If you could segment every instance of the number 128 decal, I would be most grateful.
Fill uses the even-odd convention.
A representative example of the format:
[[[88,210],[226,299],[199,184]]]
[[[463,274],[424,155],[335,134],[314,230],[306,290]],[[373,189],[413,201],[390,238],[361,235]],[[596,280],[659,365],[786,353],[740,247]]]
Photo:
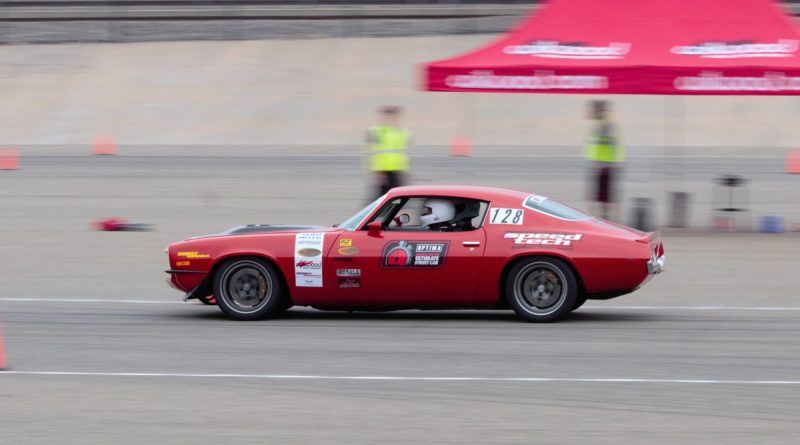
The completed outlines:
[[[501,208],[492,208],[490,211],[490,217],[489,224],[498,224],[521,225],[523,224],[523,209]]]

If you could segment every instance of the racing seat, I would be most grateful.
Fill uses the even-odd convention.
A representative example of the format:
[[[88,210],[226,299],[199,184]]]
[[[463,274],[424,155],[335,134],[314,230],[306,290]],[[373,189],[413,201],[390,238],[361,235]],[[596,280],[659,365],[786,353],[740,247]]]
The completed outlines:
[[[452,231],[469,231],[477,229],[472,223],[472,220],[480,215],[480,202],[476,201],[466,201],[462,202],[456,203],[456,213],[453,219],[454,222],[452,226]]]

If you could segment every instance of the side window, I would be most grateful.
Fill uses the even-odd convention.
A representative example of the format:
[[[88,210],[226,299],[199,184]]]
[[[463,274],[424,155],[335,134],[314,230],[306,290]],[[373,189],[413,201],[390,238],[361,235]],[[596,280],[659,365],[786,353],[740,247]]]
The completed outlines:
[[[418,197],[408,199],[405,203],[399,210],[388,226],[388,230],[427,230],[427,228],[422,226],[422,223],[419,217],[425,212],[424,203],[427,198]],[[402,222],[402,221],[407,215],[407,222]]]
[[[472,199],[448,197],[414,197],[408,199],[391,218],[386,230],[403,231],[469,231],[479,229],[484,219],[485,212],[488,208],[488,203]],[[436,209],[446,215],[446,219],[438,223],[426,225],[423,217],[433,211],[425,205],[433,201],[440,202]]]
[[[394,216],[397,212],[400,207],[402,207],[403,202],[402,198],[397,198],[393,200],[386,203],[379,211],[370,221],[380,221],[384,223],[384,226],[386,226],[388,220]]]

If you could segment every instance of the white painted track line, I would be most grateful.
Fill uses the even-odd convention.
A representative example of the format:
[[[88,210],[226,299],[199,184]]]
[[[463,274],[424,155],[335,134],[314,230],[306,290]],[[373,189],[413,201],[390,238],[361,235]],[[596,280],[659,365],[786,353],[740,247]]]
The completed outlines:
[[[250,379],[273,380],[339,380],[362,381],[422,381],[445,382],[471,382],[475,381],[494,382],[529,382],[534,383],[545,382],[584,383],[674,384],[746,385],[800,385],[800,380],[727,380],[705,379],[657,379],[635,378],[558,378],[536,377],[462,377],[408,376],[371,376],[367,375],[353,376],[317,375],[268,374],[180,373],[143,373],[121,372],[83,372],[61,371],[0,371],[0,375],[63,376],[104,377],[176,378],[199,379]]]
[[[125,304],[184,304],[184,302],[180,300],[132,300],[128,299],[124,300],[100,299],[68,299],[46,298],[0,298],[0,302],[33,302],[56,303],[89,303],[110,304],[114,303]]]
[[[744,311],[800,311],[800,307],[768,307],[716,306],[606,306],[602,307],[594,306],[584,306],[583,309],[602,310],[687,310],[693,310],[710,311],[721,310]]]
[[[598,310],[681,310],[714,311],[800,311],[800,307],[758,307],[736,306],[585,306],[581,309]],[[99,304],[146,304],[160,305],[167,304],[187,304],[180,300],[138,300],[124,299],[120,300],[106,299],[69,299],[47,298],[0,298],[0,302],[45,303],[77,303],[90,304],[94,303]]]

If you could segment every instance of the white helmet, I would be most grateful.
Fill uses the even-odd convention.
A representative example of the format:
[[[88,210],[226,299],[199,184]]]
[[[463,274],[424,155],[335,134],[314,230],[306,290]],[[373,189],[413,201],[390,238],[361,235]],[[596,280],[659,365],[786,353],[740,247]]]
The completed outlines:
[[[452,202],[446,199],[431,198],[426,200],[423,206],[427,208],[429,211],[420,216],[420,221],[423,226],[429,226],[433,224],[442,223],[452,220],[455,214],[455,208]]]

